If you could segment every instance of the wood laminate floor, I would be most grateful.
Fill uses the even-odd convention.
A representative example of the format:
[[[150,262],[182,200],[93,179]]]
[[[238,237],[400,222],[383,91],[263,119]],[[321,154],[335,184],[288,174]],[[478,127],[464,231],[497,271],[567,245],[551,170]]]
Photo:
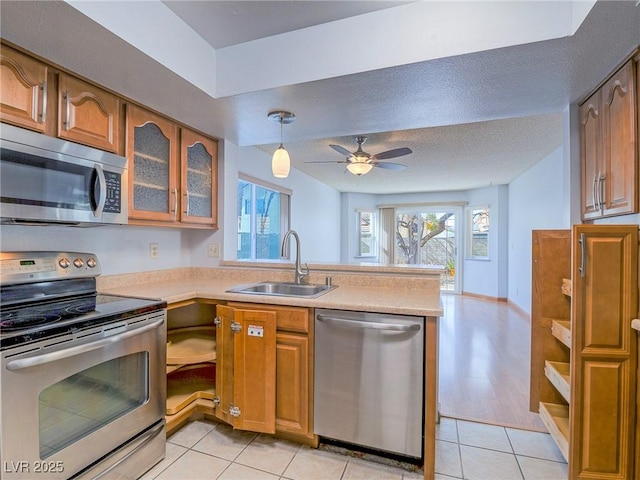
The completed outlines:
[[[444,416],[542,432],[547,432],[538,414],[529,412],[530,322],[527,317],[504,302],[497,302],[461,295],[443,294],[442,299],[445,313],[440,322],[439,367],[439,397],[440,413]]]

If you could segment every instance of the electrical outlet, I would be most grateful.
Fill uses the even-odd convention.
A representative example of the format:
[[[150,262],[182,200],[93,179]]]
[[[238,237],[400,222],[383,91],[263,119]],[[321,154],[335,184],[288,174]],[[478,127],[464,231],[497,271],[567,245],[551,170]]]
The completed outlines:
[[[220,244],[218,243],[210,243],[212,244],[208,244],[208,257],[217,258],[221,257],[220,256]]]
[[[159,256],[159,244],[157,243],[149,243],[149,257],[152,259],[157,259]]]

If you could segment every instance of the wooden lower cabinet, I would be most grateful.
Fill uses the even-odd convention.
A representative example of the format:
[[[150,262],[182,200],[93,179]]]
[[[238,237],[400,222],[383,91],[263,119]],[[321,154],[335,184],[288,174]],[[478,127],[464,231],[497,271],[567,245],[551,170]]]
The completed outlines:
[[[317,446],[318,438],[313,433],[313,331],[312,312],[310,308],[238,303],[231,303],[227,305],[234,308],[274,312],[276,320],[275,394],[275,432],[279,435],[307,445]]]
[[[167,360],[167,433],[171,433],[188,421],[203,415],[223,421],[236,429],[275,434],[308,445],[317,446],[318,438],[313,433],[312,404],[313,394],[313,346],[311,309],[246,303],[227,303],[201,299],[169,305]]]
[[[630,325],[638,310],[638,225],[575,225],[571,231],[537,231],[533,233],[533,253],[531,411],[538,411],[569,463],[569,479],[630,480],[637,479],[640,444],[637,431],[638,336]],[[569,273],[571,280],[570,298],[562,292],[563,276]],[[567,272],[567,258],[571,259],[571,269]]]
[[[309,377],[308,373],[309,343],[308,337],[289,333],[277,333],[276,339],[276,430],[297,435],[307,436],[313,433],[309,430],[310,419],[309,410]]]

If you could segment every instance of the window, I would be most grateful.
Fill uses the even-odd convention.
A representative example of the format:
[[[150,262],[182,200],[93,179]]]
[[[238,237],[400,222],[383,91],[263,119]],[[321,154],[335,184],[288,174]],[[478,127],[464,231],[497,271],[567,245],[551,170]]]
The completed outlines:
[[[467,258],[472,259],[489,259],[488,244],[490,225],[489,206],[483,206],[481,207],[470,207],[467,211],[468,224],[467,233]]]
[[[360,257],[377,257],[376,246],[376,216],[377,218],[376,212],[367,210],[357,210],[357,237],[358,241],[357,256]]]
[[[281,240],[284,234],[289,228],[289,212],[291,191],[282,188],[244,175],[239,175],[238,186],[238,234],[237,259],[256,260],[280,259],[280,252]]]

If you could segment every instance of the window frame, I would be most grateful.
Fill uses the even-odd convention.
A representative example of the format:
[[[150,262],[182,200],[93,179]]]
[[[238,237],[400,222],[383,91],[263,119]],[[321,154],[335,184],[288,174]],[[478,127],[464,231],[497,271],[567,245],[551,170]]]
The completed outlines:
[[[465,255],[465,260],[475,260],[486,261],[490,260],[489,246],[491,234],[491,210],[489,205],[477,205],[466,208],[466,228]],[[479,233],[486,233],[486,255],[480,255],[474,254],[474,234]],[[476,213],[484,210],[486,213],[486,231],[482,232],[475,226],[479,223],[474,220]]]
[[[293,194],[292,190],[271,183],[239,172],[236,184],[238,189],[240,181],[251,185],[250,201],[251,205],[249,216],[250,254],[249,258],[238,258],[241,246],[240,236],[241,216],[238,215],[237,233],[236,260],[242,261],[267,262],[275,260],[274,258],[257,258],[257,237],[256,226],[257,214],[256,189],[259,187],[279,193],[280,207],[279,215],[280,219],[279,238],[280,244],[284,235],[290,228],[291,214],[291,198]],[[235,205],[238,211],[241,205]],[[238,195],[238,202],[241,200]]]
[[[375,209],[356,209],[356,258],[378,258],[378,241],[377,237],[378,231],[378,211]],[[370,242],[368,242],[370,246],[370,253],[363,253],[363,238],[362,219],[365,214],[370,216],[369,234]]]

